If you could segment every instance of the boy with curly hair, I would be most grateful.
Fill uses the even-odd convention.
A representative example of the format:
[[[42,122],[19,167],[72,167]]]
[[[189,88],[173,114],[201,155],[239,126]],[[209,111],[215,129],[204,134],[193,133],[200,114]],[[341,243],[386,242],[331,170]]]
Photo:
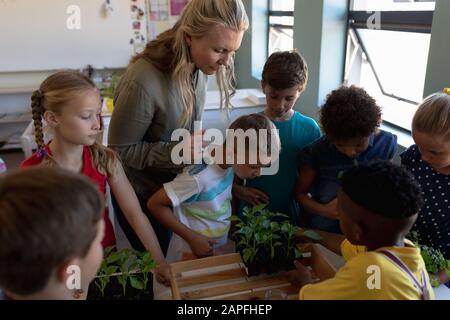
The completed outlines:
[[[435,298],[419,249],[405,237],[413,225],[424,202],[420,186],[406,169],[386,161],[377,161],[352,168],[343,175],[341,188],[338,193],[338,202],[337,209],[342,230],[344,234],[340,242],[340,251],[347,263],[332,278],[313,285],[310,272],[301,263],[296,263],[296,270],[290,272],[286,275],[293,285],[300,288],[299,298],[309,300],[323,299],[336,300],[430,300]]]
[[[381,109],[373,98],[364,90],[355,86],[348,87],[344,86],[328,94],[327,99],[320,112],[320,123],[324,136],[301,151],[299,159],[300,172],[295,191],[296,199],[307,212],[307,227],[335,233],[341,233],[336,207],[337,203],[337,194],[340,184],[340,178],[343,173],[354,166],[374,160],[390,160],[395,156],[397,145],[397,139],[395,135],[379,129],[381,122]]]

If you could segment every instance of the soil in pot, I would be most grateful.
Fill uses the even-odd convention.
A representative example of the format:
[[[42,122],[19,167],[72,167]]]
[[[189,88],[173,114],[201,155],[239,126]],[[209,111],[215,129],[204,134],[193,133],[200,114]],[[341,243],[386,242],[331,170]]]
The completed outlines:
[[[139,290],[132,287],[128,281],[127,283],[126,290],[124,296],[122,285],[118,281],[117,276],[111,276],[107,285],[104,291],[104,295],[102,295],[101,291],[94,282],[95,280],[91,283],[89,287],[89,291],[87,296],[87,300],[153,300],[152,279],[152,275],[149,275],[150,278],[148,282],[147,288],[143,290]]]

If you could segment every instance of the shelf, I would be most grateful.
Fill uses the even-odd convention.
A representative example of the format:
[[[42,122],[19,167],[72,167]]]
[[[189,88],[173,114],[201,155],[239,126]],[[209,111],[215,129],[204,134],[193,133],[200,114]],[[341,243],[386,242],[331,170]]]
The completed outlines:
[[[233,108],[233,109],[254,107],[263,106],[266,104],[265,96],[263,92],[259,89],[238,89],[235,94],[232,98],[230,102]],[[207,91],[205,101],[205,106],[204,110],[220,110],[220,91]]]
[[[15,113],[9,114],[0,114],[0,124],[19,123],[28,123],[32,120],[32,116],[31,113],[30,113],[26,112],[28,113],[13,114]]]
[[[0,151],[15,149],[21,149],[22,147],[20,137],[21,137],[21,133],[20,132],[16,132],[6,137],[6,141],[0,141]]]
[[[19,143],[7,143],[2,146],[2,142],[0,142],[0,153],[1,151],[12,150],[18,150],[22,149],[22,145]]]
[[[15,87],[13,88],[0,88],[0,94],[16,94],[27,93],[31,93],[38,88],[32,87]]]

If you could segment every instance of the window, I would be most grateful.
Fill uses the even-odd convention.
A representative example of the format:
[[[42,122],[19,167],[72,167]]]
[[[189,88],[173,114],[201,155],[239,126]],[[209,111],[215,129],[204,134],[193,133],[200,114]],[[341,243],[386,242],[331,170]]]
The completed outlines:
[[[352,10],[357,11],[434,11],[435,7],[435,0],[353,0]]]
[[[285,51],[293,49],[293,30],[294,18],[293,13],[295,0],[270,0],[269,19],[269,39],[268,44],[269,46],[268,51],[269,55],[276,51]]]
[[[346,71],[345,80],[347,84],[354,84],[364,87],[368,93],[375,97],[383,108],[383,117],[384,121],[400,128],[410,131],[412,119],[418,104],[422,102],[431,35],[431,28],[435,1],[425,0],[353,0],[349,14],[349,27],[347,49]]]

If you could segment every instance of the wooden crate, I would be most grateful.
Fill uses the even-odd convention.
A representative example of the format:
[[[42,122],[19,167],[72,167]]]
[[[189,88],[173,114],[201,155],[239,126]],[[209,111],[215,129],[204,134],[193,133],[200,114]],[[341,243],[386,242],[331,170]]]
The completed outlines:
[[[278,289],[286,293],[288,299],[298,299],[298,289],[291,286],[282,273],[269,275],[266,274],[252,277],[247,276],[246,269],[238,253],[216,256],[171,264],[172,279],[171,286],[172,298],[177,300],[214,299],[231,299],[236,300],[263,299],[267,290],[272,289]],[[319,248],[313,244],[308,244],[302,247],[302,252],[307,254],[308,257],[302,260],[303,264],[310,267],[314,278],[320,281],[328,279],[334,276],[336,269],[321,252]]]

